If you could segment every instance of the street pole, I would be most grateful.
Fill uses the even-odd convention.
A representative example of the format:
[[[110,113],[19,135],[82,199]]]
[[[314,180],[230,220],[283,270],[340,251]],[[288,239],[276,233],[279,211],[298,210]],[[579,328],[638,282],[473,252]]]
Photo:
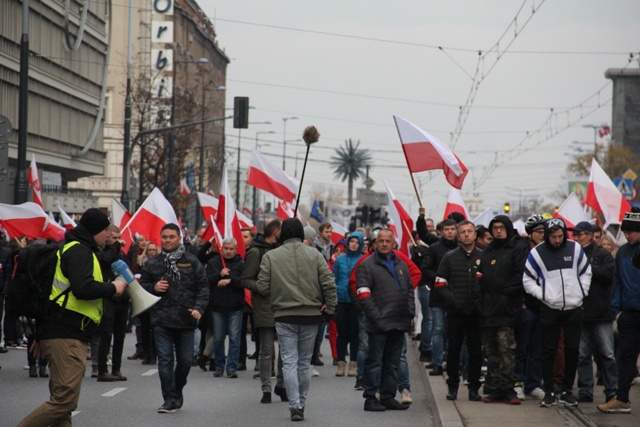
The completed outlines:
[[[286,171],[285,167],[286,165],[285,161],[286,157],[286,125],[288,120],[294,120],[298,118],[295,116],[293,116],[291,117],[282,118],[283,122],[283,148],[282,163],[282,167],[283,171]]]
[[[27,201],[27,174],[26,159],[28,128],[28,97],[29,91],[28,87],[29,73],[29,0],[23,0],[22,4],[23,8],[22,19],[22,32],[20,46],[20,71],[19,80],[18,143],[17,168],[15,180],[14,197],[16,205]]]
[[[239,128],[238,131],[238,147],[237,160],[236,183],[236,208],[240,210],[241,210],[239,203],[240,187],[240,171],[241,149],[241,128]]]
[[[130,210],[130,199],[129,195],[130,185],[130,169],[129,160],[130,156],[131,128],[132,113],[131,106],[131,79],[132,57],[132,43],[133,21],[133,0],[129,0],[128,35],[127,62],[126,93],[125,99],[123,153],[123,176],[121,198],[121,202],[125,209]]]

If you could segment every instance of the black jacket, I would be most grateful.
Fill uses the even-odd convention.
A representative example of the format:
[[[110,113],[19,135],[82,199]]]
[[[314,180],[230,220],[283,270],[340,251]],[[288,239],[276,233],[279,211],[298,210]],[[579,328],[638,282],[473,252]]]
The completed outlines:
[[[114,261],[121,260],[129,265],[126,255],[122,252],[120,244],[117,242],[112,245],[107,245],[99,251],[96,255],[100,264],[104,280],[113,281],[116,277],[112,270],[111,265]],[[128,303],[130,299],[128,292],[124,292],[121,296],[113,295],[111,298],[112,301],[118,303]]]
[[[435,281],[437,271],[440,264],[446,253],[457,248],[458,244],[457,239],[449,240],[441,238],[438,242],[430,246],[427,250],[421,268],[424,280],[426,276],[426,282],[429,287],[433,288]],[[444,308],[444,302],[437,293],[430,293],[429,307],[437,307]]]
[[[479,315],[478,307],[479,293],[478,286],[475,278],[482,250],[474,247],[472,251],[468,253],[461,247],[458,248],[447,253],[443,258],[438,268],[436,281],[431,294],[437,294],[439,298],[443,303],[448,312],[467,315]]]
[[[419,268],[421,268],[428,251],[429,246],[423,243],[413,247],[412,246],[411,253],[411,259],[414,264]],[[428,281],[425,275],[423,273],[420,282],[418,286],[424,286],[428,285]]]
[[[584,317],[584,322],[608,322],[612,320],[611,305],[611,300],[613,276],[615,261],[612,255],[605,249],[599,246],[594,242],[592,242],[583,249],[591,265],[592,275],[591,284],[588,294],[583,301]]]
[[[219,274],[223,268],[221,256],[214,257],[207,262],[207,278],[210,288],[209,309],[214,311],[226,313],[242,310],[244,306],[244,297],[245,293],[244,289],[241,285],[241,280],[244,263],[240,255],[236,254],[234,258],[230,260],[225,259],[226,267],[230,269],[230,274],[227,278],[231,279],[230,283],[226,286],[218,286],[218,282],[224,278]]]
[[[416,230],[421,240],[428,245],[432,245],[438,242],[439,240],[438,236],[435,235],[429,231],[426,225],[426,220],[424,215],[418,217],[415,224],[416,226]]]

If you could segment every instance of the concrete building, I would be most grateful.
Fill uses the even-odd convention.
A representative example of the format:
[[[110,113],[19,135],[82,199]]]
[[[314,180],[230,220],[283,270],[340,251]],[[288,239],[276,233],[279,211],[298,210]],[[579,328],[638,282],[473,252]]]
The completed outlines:
[[[622,145],[634,151],[635,153],[640,154],[640,69],[607,69],[605,76],[613,81],[612,122],[611,130],[613,143]]]

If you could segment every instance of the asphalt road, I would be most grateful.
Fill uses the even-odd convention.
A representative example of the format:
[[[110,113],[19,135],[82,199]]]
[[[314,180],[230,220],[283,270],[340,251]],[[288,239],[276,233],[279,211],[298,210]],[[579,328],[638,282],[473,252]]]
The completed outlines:
[[[79,405],[73,416],[73,425],[77,427],[128,426],[172,427],[177,426],[269,426],[290,425],[288,406],[274,395],[274,404],[260,404],[261,393],[259,380],[252,379],[254,362],[249,360],[249,371],[239,372],[238,379],[214,378],[211,372],[203,372],[197,367],[192,369],[184,392],[185,406],[175,414],[158,414],[157,409],[162,403],[159,380],[156,367],[143,365],[138,361],[125,360],[121,371],[129,378],[127,382],[99,383],[90,377],[90,362],[88,362]],[[427,401],[428,396],[419,370],[423,368],[410,351],[409,358],[414,404],[406,411],[389,411],[381,413],[364,412],[362,392],[353,390],[354,377],[335,377],[335,368],[331,363],[329,344],[325,338],[323,348],[325,366],[319,367],[320,377],[313,377],[303,424],[308,427],[349,426],[385,427],[402,426],[433,426],[434,422]],[[30,378],[23,368],[26,363],[26,349],[10,349],[8,353],[0,355],[0,427],[15,426],[23,416],[48,398],[48,383],[46,379]],[[133,353],[135,336],[128,333],[125,343],[124,357]],[[249,342],[249,350],[253,351],[253,343]]]

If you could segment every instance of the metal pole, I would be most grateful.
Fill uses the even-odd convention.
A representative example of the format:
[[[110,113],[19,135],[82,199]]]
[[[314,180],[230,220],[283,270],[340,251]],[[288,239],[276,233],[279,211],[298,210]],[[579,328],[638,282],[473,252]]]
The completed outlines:
[[[236,183],[236,208],[240,208],[239,202],[240,188],[240,171],[241,149],[241,130],[239,127],[238,132],[238,147],[237,160]]]
[[[14,197],[16,205],[27,201],[27,174],[26,157],[28,129],[28,99],[29,91],[28,87],[29,71],[29,0],[23,0],[22,4],[23,8],[22,19],[22,32],[20,46],[20,74],[19,79],[18,144],[17,167],[15,180]]]
[[[130,199],[129,195],[130,185],[130,172],[129,161],[130,157],[131,127],[132,114],[131,105],[131,79],[132,57],[132,43],[133,21],[133,0],[129,0],[128,35],[127,62],[126,94],[125,99],[123,153],[123,176],[121,198],[121,203],[126,209],[130,210]]]
[[[207,90],[203,89],[202,94],[202,109],[201,120],[203,121],[201,129],[200,157],[199,166],[199,185],[198,187],[200,192],[204,191],[203,183],[204,179],[204,160],[205,130],[205,122],[204,124],[205,116],[205,107],[206,91]]]
[[[288,118],[283,118],[283,148],[282,163],[282,167],[283,171],[286,171],[285,167],[286,149],[286,125]]]
[[[175,125],[176,89],[176,73],[177,63],[175,60],[172,65],[172,93],[171,106],[170,129],[168,155],[168,165],[167,182],[165,188],[165,196],[171,204],[173,201],[173,194],[175,189],[173,184],[174,178],[175,136]]]

